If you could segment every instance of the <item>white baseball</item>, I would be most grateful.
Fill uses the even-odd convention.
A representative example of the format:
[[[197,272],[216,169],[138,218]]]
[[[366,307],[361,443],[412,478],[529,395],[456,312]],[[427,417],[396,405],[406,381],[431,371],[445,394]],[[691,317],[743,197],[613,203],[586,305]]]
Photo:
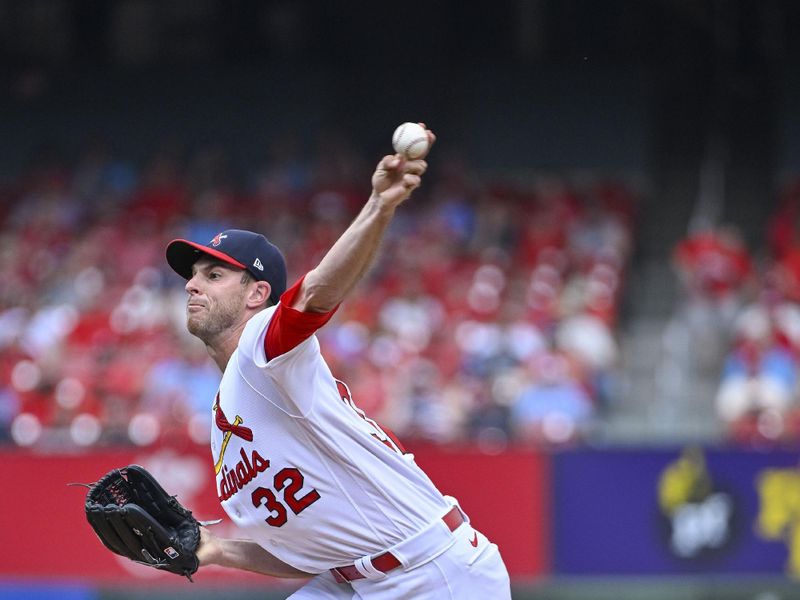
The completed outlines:
[[[428,152],[429,146],[429,140],[427,132],[423,127],[416,123],[407,122],[400,125],[395,131],[392,138],[392,143],[396,152],[404,155],[411,160],[422,157]]]

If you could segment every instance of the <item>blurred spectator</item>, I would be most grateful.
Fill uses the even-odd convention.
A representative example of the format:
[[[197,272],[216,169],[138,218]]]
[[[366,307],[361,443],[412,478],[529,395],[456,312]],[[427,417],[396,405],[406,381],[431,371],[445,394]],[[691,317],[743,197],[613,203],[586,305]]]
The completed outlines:
[[[734,438],[745,442],[753,434],[772,440],[782,437],[786,430],[785,419],[797,402],[798,366],[792,351],[779,340],[771,312],[763,305],[753,305],[743,312],[736,321],[736,343],[726,359],[717,398],[717,408],[719,416],[728,427]]]
[[[555,334],[556,348],[572,357],[583,370],[585,383],[594,396],[596,404],[603,405],[609,403],[614,389],[614,369],[617,364],[619,354],[616,341],[610,328],[603,320],[593,315],[584,313],[571,316],[561,322]]]
[[[718,225],[691,234],[676,246],[673,253],[673,264],[683,287],[685,298],[685,323],[693,341],[691,348],[693,355],[689,358],[693,368],[703,371],[715,371],[729,344],[729,336],[734,318],[755,285],[753,262],[737,228],[730,225]]]
[[[788,300],[794,302],[800,302],[800,246],[787,248],[782,256],[775,261],[769,273],[770,279],[770,284],[774,286],[776,291]]]
[[[545,353],[535,358],[528,374],[529,378],[511,408],[512,425],[516,438],[522,441],[540,444],[561,444],[576,440],[585,432],[593,411],[592,399],[581,384],[575,367],[565,354]]]
[[[778,208],[771,216],[768,224],[767,235],[767,243],[771,256],[779,262],[792,251],[800,246],[800,180],[795,180],[787,185],[782,194]]]
[[[677,245],[674,252],[674,260],[680,278],[690,298],[714,303],[717,307],[727,312],[731,310],[730,305],[736,306],[742,292],[753,274],[752,260],[737,228],[730,225],[721,225],[691,234]]]

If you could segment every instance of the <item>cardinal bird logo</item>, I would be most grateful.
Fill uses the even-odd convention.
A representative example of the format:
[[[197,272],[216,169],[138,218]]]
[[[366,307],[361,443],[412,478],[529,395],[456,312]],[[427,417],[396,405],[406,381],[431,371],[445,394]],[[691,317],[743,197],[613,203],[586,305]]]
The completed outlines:
[[[247,441],[253,441],[253,434],[252,429],[242,426],[243,420],[239,415],[236,415],[233,423],[229,422],[220,405],[219,398],[219,392],[217,394],[213,408],[215,415],[214,421],[217,428],[223,432],[223,438],[218,459],[214,466],[216,475],[221,471],[226,449],[232,435],[235,435]]]

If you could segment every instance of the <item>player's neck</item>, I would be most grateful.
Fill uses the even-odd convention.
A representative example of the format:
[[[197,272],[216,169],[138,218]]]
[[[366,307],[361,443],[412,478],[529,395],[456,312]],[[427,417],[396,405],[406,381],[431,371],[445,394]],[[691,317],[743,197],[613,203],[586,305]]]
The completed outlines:
[[[209,354],[222,372],[224,372],[230,358],[235,351],[247,320],[235,326],[222,332],[212,340],[204,341]]]

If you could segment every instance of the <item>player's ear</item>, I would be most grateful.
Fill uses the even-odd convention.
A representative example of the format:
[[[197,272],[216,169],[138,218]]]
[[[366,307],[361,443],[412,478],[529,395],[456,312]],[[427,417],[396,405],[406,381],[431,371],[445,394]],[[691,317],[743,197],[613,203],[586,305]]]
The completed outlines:
[[[268,301],[271,291],[271,287],[269,283],[264,281],[254,281],[255,285],[251,286],[247,298],[247,304],[249,308],[263,307]]]

